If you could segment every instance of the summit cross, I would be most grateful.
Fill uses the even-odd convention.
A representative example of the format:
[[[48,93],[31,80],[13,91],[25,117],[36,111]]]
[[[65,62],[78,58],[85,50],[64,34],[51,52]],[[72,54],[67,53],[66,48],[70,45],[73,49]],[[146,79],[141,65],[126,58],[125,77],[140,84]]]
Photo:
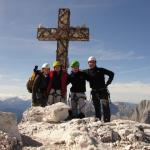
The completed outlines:
[[[57,41],[56,59],[57,60],[61,62],[63,69],[67,70],[69,66],[68,57],[68,51],[69,41],[88,41],[89,39],[89,28],[88,28],[84,26],[74,27],[70,26],[70,9],[66,8],[61,8],[60,10],[59,8],[58,21],[58,28],[48,28],[42,27],[42,26],[37,29],[37,39],[41,41]]]

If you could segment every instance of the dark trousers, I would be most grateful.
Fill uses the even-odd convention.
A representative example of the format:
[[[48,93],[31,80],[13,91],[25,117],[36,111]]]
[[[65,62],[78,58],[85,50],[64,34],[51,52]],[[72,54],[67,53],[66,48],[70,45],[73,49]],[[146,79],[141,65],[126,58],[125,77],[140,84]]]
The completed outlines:
[[[44,107],[48,104],[47,103],[48,98],[42,93],[38,92],[37,94],[36,92],[36,98],[32,100],[32,106],[39,106]]]
[[[108,94],[107,90],[102,90],[104,91],[92,91],[91,93],[92,95],[92,99],[95,110],[95,116],[101,120],[102,114],[103,111],[103,118],[104,122],[110,122],[110,116],[111,118],[109,103],[109,92]]]

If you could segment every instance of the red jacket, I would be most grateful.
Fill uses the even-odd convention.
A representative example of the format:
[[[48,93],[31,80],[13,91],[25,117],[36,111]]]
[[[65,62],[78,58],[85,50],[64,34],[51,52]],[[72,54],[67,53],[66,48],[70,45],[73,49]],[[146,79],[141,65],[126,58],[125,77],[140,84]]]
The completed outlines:
[[[67,89],[67,72],[66,71],[62,71],[61,85],[61,95],[64,96],[66,95]],[[49,83],[48,86],[47,92],[49,95],[49,93],[52,88],[52,82],[54,78],[54,72],[56,71],[50,71],[49,75],[50,77]]]

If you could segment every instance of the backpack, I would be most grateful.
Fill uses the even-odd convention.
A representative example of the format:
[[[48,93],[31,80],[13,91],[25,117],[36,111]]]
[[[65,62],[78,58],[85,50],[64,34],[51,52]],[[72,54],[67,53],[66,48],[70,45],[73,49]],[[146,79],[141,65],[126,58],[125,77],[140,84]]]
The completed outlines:
[[[38,73],[39,75],[40,71],[39,69],[38,71],[38,66],[34,66],[36,67],[34,68],[31,76],[28,80],[26,84],[27,89],[29,93],[32,93],[32,89],[34,81]]]

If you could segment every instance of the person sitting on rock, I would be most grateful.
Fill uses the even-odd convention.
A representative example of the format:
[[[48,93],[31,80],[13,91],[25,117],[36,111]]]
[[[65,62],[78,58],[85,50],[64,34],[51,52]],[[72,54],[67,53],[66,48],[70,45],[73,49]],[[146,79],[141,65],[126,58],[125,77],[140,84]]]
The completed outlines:
[[[53,61],[53,66],[54,70],[49,73],[50,80],[47,91],[48,95],[48,105],[50,105],[58,102],[62,102],[66,103],[66,99],[67,83],[67,74],[63,69],[62,71],[62,66],[60,62],[59,61],[55,61],[54,63]]]
[[[40,106],[45,107],[47,103],[47,100],[48,98],[46,93],[49,81],[50,81],[49,75],[50,67],[48,63],[44,63],[42,66],[42,69],[41,70],[37,75],[34,81],[32,89],[32,106]]]
[[[80,65],[78,61],[75,60],[71,62],[72,71],[71,72],[68,77],[68,84],[71,83],[71,85],[72,85],[70,89],[71,93],[69,98],[70,98],[71,102],[70,103],[72,111],[72,118],[84,118],[85,116],[85,109],[86,101],[85,103],[86,98],[85,94],[86,88],[86,74],[83,72],[79,70],[79,65]]]

